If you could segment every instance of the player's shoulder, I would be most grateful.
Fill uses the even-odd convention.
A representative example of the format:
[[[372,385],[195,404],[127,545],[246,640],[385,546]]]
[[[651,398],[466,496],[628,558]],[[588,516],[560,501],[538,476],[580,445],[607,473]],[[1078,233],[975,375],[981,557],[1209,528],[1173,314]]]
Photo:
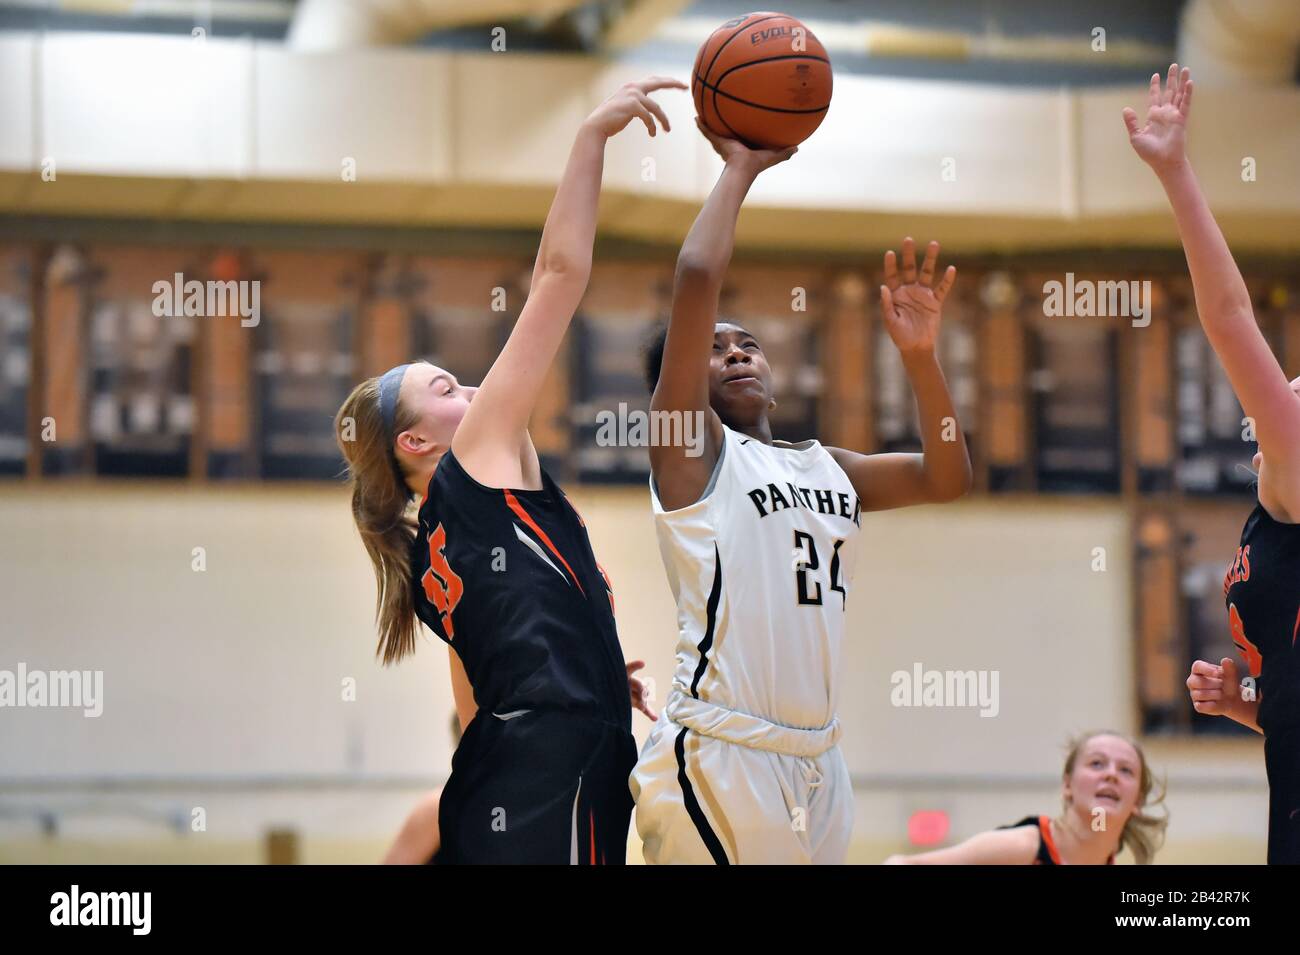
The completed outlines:
[[[1032,864],[1037,858],[1040,840],[1039,829],[1036,819],[1026,819],[1009,827],[994,829],[971,838],[969,845],[978,851],[982,862],[986,864]]]

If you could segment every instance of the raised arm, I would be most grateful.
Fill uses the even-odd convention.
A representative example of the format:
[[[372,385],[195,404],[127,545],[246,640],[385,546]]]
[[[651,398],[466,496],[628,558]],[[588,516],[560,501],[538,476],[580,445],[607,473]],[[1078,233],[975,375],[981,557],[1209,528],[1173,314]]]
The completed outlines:
[[[936,286],[934,282],[939,243],[931,241],[918,274],[913,238],[903,240],[901,276],[894,251],[885,253],[885,284],[880,287],[882,318],[902,360],[916,398],[923,449],[921,453],[864,454],[845,449],[827,448],[852,481],[864,512],[919,504],[950,501],[965,494],[972,485],[972,471],[966,444],[935,350],[943,303],[956,278],[956,267],[949,266]]]
[[[1185,151],[1185,134],[1193,93],[1190,71],[1173,63],[1162,91],[1159,73],[1151,77],[1146,125],[1139,129],[1136,111],[1125,107],[1123,116],[1134,151],[1155,171],[1171,204],[1189,267],[1199,320],[1247,415],[1253,419],[1255,432],[1266,459],[1272,497],[1293,521],[1300,516],[1300,402],[1258,326],[1246,285],[1200,188]]]
[[[887,858],[884,864],[935,865],[1020,865],[1033,863],[1037,850],[1038,832],[1034,827],[1025,826],[1011,829],[987,831],[976,835],[954,847],[911,855],[894,855]]]
[[[527,438],[527,426],[544,381],[589,281],[606,140],[639,117],[653,137],[656,119],[669,131],[667,116],[647,94],[665,88],[686,88],[680,81],[656,76],[625,85],[596,109],[580,127],[544,227],[528,297],[507,342],[482,383],[453,438],[452,449],[467,471],[477,480],[491,486],[519,486],[530,463],[535,469],[535,455]]]
[[[750,150],[740,143],[713,135],[697,121],[700,130],[724,161],[724,170],[692,226],[679,253],[674,280],[673,298],[660,375],[651,403],[652,411],[703,413],[707,422],[703,453],[692,457],[685,447],[658,445],[650,447],[651,468],[662,505],[670,510],[686,506],[699,499],[715,465],[721,445],[722,425],[709,403],[709,368],[720,292],[733,253],[735,230],[740,208],[759,172],[794,155],[796,146],[782,151]]]

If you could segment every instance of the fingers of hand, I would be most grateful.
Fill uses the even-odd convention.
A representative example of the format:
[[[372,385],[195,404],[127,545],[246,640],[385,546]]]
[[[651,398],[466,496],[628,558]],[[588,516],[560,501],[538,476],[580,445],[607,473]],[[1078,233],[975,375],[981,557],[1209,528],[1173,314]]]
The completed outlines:
[[[884,278],[888,290],[895,289],[900,285],[897,266],[897,257],[893,249],[886,252],[884,260]]]
[[[646,93],[666,88],[687,89],[687,84],[674,78],[657,75],[653,75],[631,84],[642,93]]]
[[[1217,690],[1221,690],[1225,682],[1219,677],[1192,674],[1185,683],[1190,691],[1207,690],[1212,689]]]
[[[920,270],[920,284],[927,287],[931,287],[936,267],[939,243],[932,240],[927,246],[925,255]]]
[[[1153,73],[1151,79],[1149,87],[1148,104],[1151,108],[1160,105],[1161,100],[1160,73]]]
[[[661,106],[643,92],[636,91],[635,95],[637,96],[642,105],[656,116],[666,132],[671,130],[670,124],[666,115]]]
[[[1193,82],[1189,77],[1182,88],[1182,94],[1177,107],[1185,118],[1189,113],[1193,90]]]
[[[1173,102],[1178,90],[1178,81],[1179,79],[1178,64],[1175,63],[1170,66],[1167,76],[1165,88],[1161,100],[1162,104],[1169,104]]]
[[[955,266],[948,266],[935,291],[935,295],[940,304],[943,302],[953,285],[955,281],[957,270]]]
[[[882,285],[880,289],[881,295],[881,304],[883,316],[887,319],[893,315],[894,307],[892,296],[892,291],[890,285]],[[892,252],[888,254],[892,255]]]
[[[1221,679],[1223,675],[1223,671],[1221,665],[1202,660],[1198,660],[1193,663],[1191,670],[1192,675],[1196,675],[1216,678]]]
[[[905,284],[911,284],[917,281],[917,273],[914,241],[910,236],[903,239],[902,250],[902,279]]]
[[[632,115],[638,117],[645,125],[650,136],[655,136],[657,131],[654,122],[653,114],[634,96],[630,104]]]
[[[1135,111],[1128,107],[1125,107],[1122,112],[1124,123],[1131,138],[1137,135],[1139,131],[1137,116]]]

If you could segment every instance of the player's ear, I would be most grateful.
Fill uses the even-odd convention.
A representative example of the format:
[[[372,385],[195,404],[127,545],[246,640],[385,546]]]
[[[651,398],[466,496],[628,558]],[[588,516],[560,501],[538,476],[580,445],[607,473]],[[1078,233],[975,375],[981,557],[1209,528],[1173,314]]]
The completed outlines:
[[[773,398],[769,400],[768,409],[769,412],[775,410],[777,407],[777,401]]]
[[[446,450],[439,443],[415,430],[407,430],[397,436],[397,446],[407,453],[415,455],[440,454]]]

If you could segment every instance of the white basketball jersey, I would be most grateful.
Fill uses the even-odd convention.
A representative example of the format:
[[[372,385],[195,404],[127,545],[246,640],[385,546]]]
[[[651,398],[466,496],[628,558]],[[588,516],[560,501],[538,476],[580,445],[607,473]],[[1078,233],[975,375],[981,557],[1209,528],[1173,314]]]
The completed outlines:
[[[660,549],[677,606],[679,635],[673,684],[697,698],[795,728],[821,728],[836,715],[846,600],[850,592],[862,511],[849,477],[816,440],[773,447],[724,426],[724,440],[711,488],[695,504],[665,513],[651,478],[651,496]]]

